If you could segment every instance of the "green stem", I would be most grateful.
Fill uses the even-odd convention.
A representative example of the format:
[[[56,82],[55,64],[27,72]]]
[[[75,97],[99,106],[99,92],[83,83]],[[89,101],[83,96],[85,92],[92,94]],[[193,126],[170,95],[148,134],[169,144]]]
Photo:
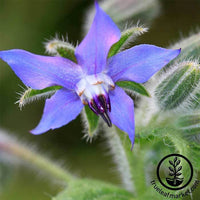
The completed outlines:
[[[109,128],[109,130],[106,126],[105,131],[105,135],[112,155],[117,166],[117,168],[121,177],[120,177],[122,182],[124,186],[128,191],[135,192],[134,183],[131,173],[131,167],[127,157],[126,152],[123,146],[123,142],[117,133],[115,127]]]
[[[117,165],[118,171],[120,172],[121,178],[125,188],[130,191],[134,192],[136,195],[141,196],[145,191],[146,186],[146,182],[144,168],[144,151],[141,150],[137,144],[134,147],[133,151],[131,151],[131,144],[127,135],[126,134],[115,127],[113,127],[111,132],[111,129],[107,130],[106,128],[106,137],[112,154]]]
[[[37,168],[45,172],[51,176],[55,178],[59,179],[66,182],[72,181],[74,178],[71,174],[62,168],[57,164],[56,164],[49,159],[44,157],[37,153],[32,150],[24,145],[14,140],[8,136],[4,134],[0,133],[0,151],[3,152],[7,153],[20,159],[24,161],[32,166]]]

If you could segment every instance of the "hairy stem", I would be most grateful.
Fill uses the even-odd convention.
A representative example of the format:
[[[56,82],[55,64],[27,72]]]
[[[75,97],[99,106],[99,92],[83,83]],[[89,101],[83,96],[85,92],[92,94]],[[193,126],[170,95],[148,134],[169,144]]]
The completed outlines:
[[[144,158],[143,151],[140,151],[139,146],[135,145],[133,151],[131,151],[131,144],[127,135],[115,127],[111,128],[113,129],[106,129],[106,137],[112,154],[114,158],[114,160],[120,173],[122,181],[123,184],[126,189],[140,196],[144,191],[146,187],[146,182],[144,168]]]
[[[20,143],[16,140],[10,137],[2,131],[0,129],[0,152],[3,152],[18,158],[19,159],[23,161],[24,161],[32,166],[37,168],[45,172],[51,176],[62,181],[68,182],[74,179],[74,178],[70,173],[63,169],[57,164],[56,164],[49,159],[42,156],[26,146]]]

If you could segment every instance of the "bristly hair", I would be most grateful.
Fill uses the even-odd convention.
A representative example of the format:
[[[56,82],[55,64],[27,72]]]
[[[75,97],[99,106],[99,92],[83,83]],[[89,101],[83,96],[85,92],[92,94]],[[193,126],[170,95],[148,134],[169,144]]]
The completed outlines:
[[[50,97],[54,94],[55,94],[56,90],[49,91],[41,94],[33,95],[35,96],[30,96],[31,92],[34,89],[32,89],[27,86],[25,87],[27,88],[25,88],[21,86],[19,86],[23,89],[22,91],[17,93],[19,96],[18,100],[14,103],[17,104],[19,104],[19,107],[21,111],[22,109],[25,105],[33,102],[37,100],[46,99]]]
[[[50,55],[54,55],[59,56],[58,51],[57,53],[57,48],[63,47],[63,48],[67,47],[65,48],[71,49],[75,49],[75,46],[73,44],[69,43],[68,38],[68,36],[64,37],[65,36],[59,36],[57,33],[54,38],[51,39],[47,39],[46,43],[45,41],[44,44],[45,48],[45,52]]]

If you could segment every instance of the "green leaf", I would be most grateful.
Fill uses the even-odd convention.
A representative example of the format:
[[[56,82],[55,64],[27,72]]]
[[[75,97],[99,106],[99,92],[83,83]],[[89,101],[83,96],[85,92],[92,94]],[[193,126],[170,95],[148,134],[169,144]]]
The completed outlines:
[[[138,83],[129,81],[119,81],[121,82],[117,82],[116,85],[118,85],[118,86],[123,88],[129,90],[136,92],[144,96],[151,97],[151,96],[145,88],[144,86]]]
[[[24,92],[18,94],[20,94],[20,98],[19,99],[16,103],[19,103],[19,107],[21,108],[26,104],[31,102],[37,100],[44,98],[45,98],[45,99],[50,97],[58,90],[62,88],[61,86],[51,86],[53,87],[48,87],[44,89],[40,90],[37,90],[29,88],[24,91]]]
[[[97,130],[98,126],[99,117],[93,112],[91,110],[87,104],[84,108],[84,112],[83,114],[86,121],[87,131],[86,136],[89,138],[87,139],[91,139],[95,134]]]
[[[83,180],[78,180],[71,182],[65,190],[52,199],[53,200],[134,200],[133,195],[125,190],[109,184],[98,181],[91,180],[87,179],[81,179]]]
[[[113,56],[119,52],[123,47],[124,49],[128,42],[132,41],[130,40],[135,40],[136,37],[144,33],[145,31],[146,33],[148,29],[141,26],[136,26],[131,28],[130,28],[122,32],[121,38],[120,39],[117,43],[113,44],[108,54],[108,58],[112,57]]]

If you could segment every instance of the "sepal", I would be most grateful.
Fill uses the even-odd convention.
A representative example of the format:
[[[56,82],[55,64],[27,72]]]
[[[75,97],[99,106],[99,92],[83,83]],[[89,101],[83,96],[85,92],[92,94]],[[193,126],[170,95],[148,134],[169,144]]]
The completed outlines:
[[[141,84],[135,82],[129,81],[119,81],[121,82],[116,82],[117,85],[122,88],[126,90],[131,92],[135,92],[140,94],[144,96],[151,97],[151,96],[144,86]]]
[[[148,28],[146,28],[142,26],[134,26],[130,28],[129,28],[122,32],[121,38],[120,39],[117,43],[113,44],[108,54],[108,58],[112,57],[113,56],[122,50],[126,48],[129,43],[133,41],[139,36],[144,33],[148,31]]]
[[[66,41],[57,39],[52,39],[54,40],[51,40],[45,43],[45,48],[47,53],[51,55],[54,55],[63,57],[68,59],[76,63],[77,63],[77,61],[75,55],[75,47],[73,45]]]
[[[48,87],[44,89],[40,90],[37,90],[30,88],[25,89],[24,91],[19,93],[20,97],[18,101],[15,103],[18,103],[20,108],[20,109],[25,105],[36,100],[45,99],[50,97],[58,90],[62,88],[61,86],[51,86],[53,87]]]
[[[82,110],[82,115],[85,127],[85,135],[84,137],[89,141],[91,141],[96,134],[98,130],[99,117],[93,112],[91,110],[87,104],[84,108],[83,112]]]

